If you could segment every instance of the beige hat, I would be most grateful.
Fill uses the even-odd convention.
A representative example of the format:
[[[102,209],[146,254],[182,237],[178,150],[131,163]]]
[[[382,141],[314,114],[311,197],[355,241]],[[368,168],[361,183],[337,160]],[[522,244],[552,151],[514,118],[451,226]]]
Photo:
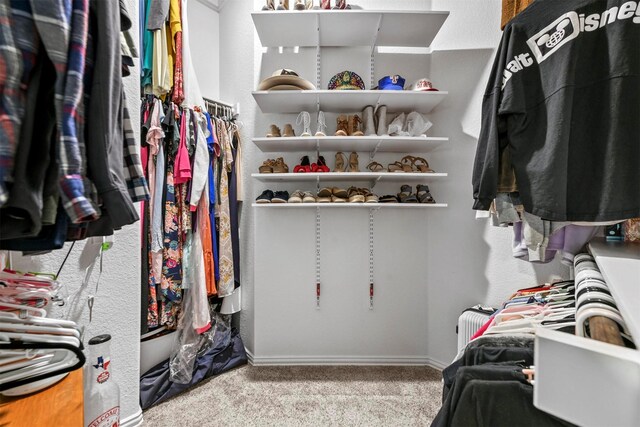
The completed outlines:
[[[290,89],[312,90],[316,89],[314,85],[308,81],[298,76],[298,75],[295,71],[288,69],[281,69],[275,71],[271,76],[265,79],[259,84],[258,89],[259,91],[270,90],[292,90]]]

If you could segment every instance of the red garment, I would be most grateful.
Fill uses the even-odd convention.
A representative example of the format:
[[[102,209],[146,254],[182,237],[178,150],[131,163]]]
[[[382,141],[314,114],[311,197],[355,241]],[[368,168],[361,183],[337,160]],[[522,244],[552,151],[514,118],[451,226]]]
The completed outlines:
[[[179,145],[175,160],[174,169],[174,185],[188,182],[191,178],[191,166],[188,151],[186,146],[187,136],[187,117],[189,113],[188,110],[184,110],[181,121]]]
[[[183,77],[182,54],[182,32],[180,31],[176,33],[175,39],[176,51],[175,56],[174,73],[173,102],[178,105],[181,105],[185,98],[183,86]]]

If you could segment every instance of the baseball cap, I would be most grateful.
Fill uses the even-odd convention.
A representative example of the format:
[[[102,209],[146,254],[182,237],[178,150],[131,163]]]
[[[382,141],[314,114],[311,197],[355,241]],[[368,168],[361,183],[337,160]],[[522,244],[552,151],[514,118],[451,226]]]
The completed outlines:
[[[377,90],[404,90],[405,79],[397,74],[392,76],[386,76],[379,80]]]
[[[434,88],[431,81],[426,78],[422,78],[417,80],[410,86],[409,90],[416,91],[438,91],[438,89]]]

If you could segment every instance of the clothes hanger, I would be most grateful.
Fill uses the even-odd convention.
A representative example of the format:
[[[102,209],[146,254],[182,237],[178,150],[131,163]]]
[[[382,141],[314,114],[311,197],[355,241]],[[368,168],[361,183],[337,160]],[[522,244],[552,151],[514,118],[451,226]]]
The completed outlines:
[[[17,304],[2,302],[0,302],[0,311],[4,308],[13,308],[20,311],[22,313],[28,313],[30,312],[40,316],[41,317],[46,317],[47,313],[44,309]]]

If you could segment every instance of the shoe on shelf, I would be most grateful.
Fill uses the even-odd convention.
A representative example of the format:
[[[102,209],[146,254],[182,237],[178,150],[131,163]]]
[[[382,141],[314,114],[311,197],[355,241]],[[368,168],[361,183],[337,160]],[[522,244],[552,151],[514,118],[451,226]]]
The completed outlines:
[[[420,172],[425,173],[432,173],[436,172],[434,170],[430,168],[429,164],[425,158],[419,157],[414,157],[413,164],[416,169]]]
[[[331,198],[331,202],[334,203],[346,203],[347,201],[347,199],[335,196],[336,195],[332,195]]]
[[[397,196],[401,203],[418,203],[418,200],[415,194],[412,194],[412,187],[408,185],[402,185],[401,187],[401,191]]]
[[[331,0],[320,0],[321,8],[322,9],[331,9]]]
[[[374,115],[374,111],[373,106],[368,106],[363,109],[362,115],[362,119],[364,130],[364,136],[376,136],[376,129]]]
[[[398,198],[394,195],[384,195],[379,198],[379,202],[382,203],[397,203],[399,202]]]
[[[345,199],[348,198],[348,191],[344,189],[337,187],[332,187],[331,190],[332,195],[336,196],[336,197]]]
[[[379,201],[379,197],[371,192],[369,189],[361,189],[365,198],[365,203],[378,203]]]
[[[304,195],[304,194],[301,190],[297,190],[292,193],[288,199],[288,203],[302,203]]]
[[[273,198],[271,199],[271,203],[287,203],[289,199],[289,195],[288,191],[275,191],[274,194]]]
[[[355,151],[350,154],[349,161],[349,172],[360,172],[359,166],[358,155]]]
[[[410,136],[414,137],[425,136],[428,129],[432,127],[433,124],[428,120],[427,120],[419,113],[414,111],[408,114],[406,120],[405,128],[403,130],[407,132]]]
[[[401,159],[402,169],[403,167],[403,172],[409,173],[418,171],[416,167],[414,163],[415,159],[413,156],[407,155]]]
[[[297,117],[296,122],[297,125],[303,125],[303,130],[301,134],[301,136],[306,137],[311,136],[310,123],[310,114],[306,111],[301,111]]]
[[[278,5],[277,10],[289,10],[289,0],[280,0]]]
[[[295,132],[291,124],[285,124],[283,135],[285,137],[296,137]]]
[[[302,198],[303,203],[314,203],[316,202],[316,198],[311,192],[307,191],[303,193],[303,200]]]
[[[378,136],[388,136],[389,134],[387,123],[387,105],[381,105],[376,109],[375,114],[376,132]]]
[[[314,9],[314,0],[306,0],[306,2],[305,6],[307,10],[311,10]]]
[[[364,134],[360,129],[360,125],[362,122],[361,118],[356,113],[355,115],[349,116],[348,117],[348,124],[349,136],[364,136]]]
[[[320,190],[317,194],[318,197],[330,197],[332,194],[332,188],[326,187],[325,187],[321,189]]]
[[[324,112],[320,111],[318,113],[317,126],[317,130],[315,134],[315,136],[326,136],[327,125],[326,127],[326,125]]]
[[[323,156],[319,156],[316,163],[317,165],[317,171],[320,172],[330,172],[330,170],[328,166],[327,167],[325,159]]]
[[[303,0],[296,0],[294,7],[295,10],[305,10],[306,8],[306,6]]]
[[[266,136],[269,137],[281,137],[281,135],[280,128],[274,124],[273,123],[270,127],[270,131],[268,132]]]
[[[266,5],[261,9],[264,11],[275,10],[274,0],[266,0]]]
[[[289,173],[289,168],[287,164],[284,161],[282,157],[280,157],[274,161],[272,165],[272,169],[273,173]]]
[[[294,168],[294,173],[306,173],[311,172],[311,167],[310,163],[309,158],[308,156],[303,156],[303,158],[301,158],[301,163]]]
[[[431,204],[436,203],[430,192],[428,185],[417,185],[417,198],[420,203],[426,203]]]
[[[349,136],[349,125],[348,116],[344,115],[339,115],[337,118],[337,129],[334,135],[337,136]]]
[[[393,173],[400,172],[404,172],[403,165],[398,161],[396,161],[396,162],[388,164],[388,171]]]
[[[335,5],[333,8],[334,9],[351,9],[351,5],[347,5],[346,0],[336,0]]]
[[[348,190],[348,202],[351,203],[364,203],[365,199],[365,197],[361,189],[354,187],[350,187]]]
[[[274,192],[271,190],[264,190],[261,195],[256,198],[256,203],[262,204],[271,203],[274,196]]]
[[[337,152],[335,156],[335,163],[334,172],[345,172],[346,168],[345,170],[346,156],[341,152]]]
[[[385,169],[383,165],[377,162],[373,161],[372,160],[366,167],[369,171],[374,172],[381,172]]]
[[[259,168],[259,173],[273,173],[273,166],[275,162],[276,161],[272,159],[268,159],[263,162],[263,163]]]

